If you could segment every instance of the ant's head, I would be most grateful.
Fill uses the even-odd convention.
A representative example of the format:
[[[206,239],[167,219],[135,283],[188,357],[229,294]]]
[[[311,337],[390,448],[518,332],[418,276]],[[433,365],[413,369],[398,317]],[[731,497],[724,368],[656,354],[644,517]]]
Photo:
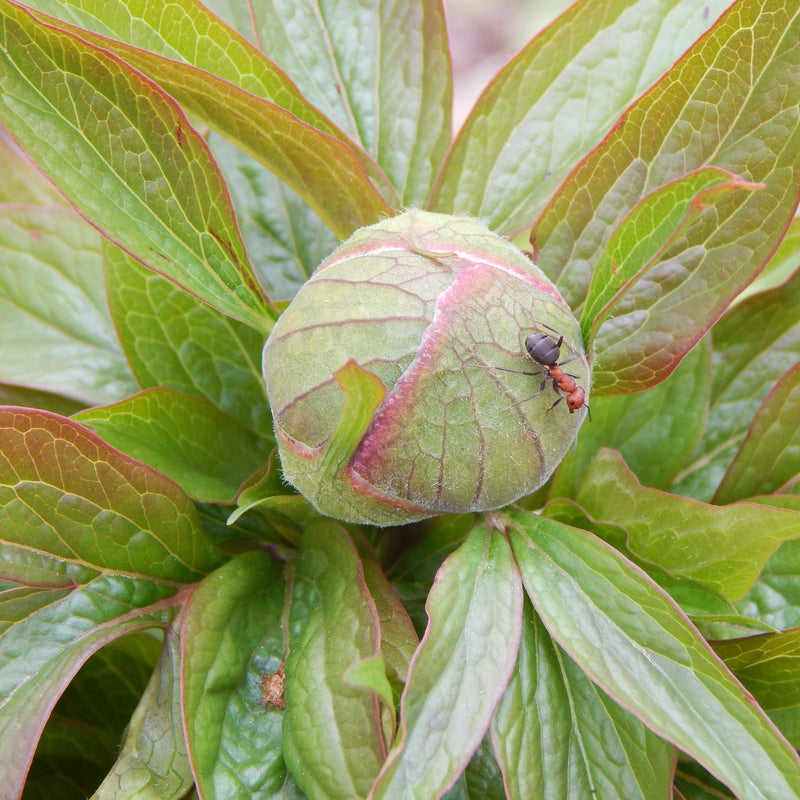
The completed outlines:
[[[566,397],[566,402],[570,412],[572,413],[585,405],[590,422],[591,420],[591,412],[589,406],[585,401],[585,393],[583,388],[576,386],[576,388],[569,392]]]

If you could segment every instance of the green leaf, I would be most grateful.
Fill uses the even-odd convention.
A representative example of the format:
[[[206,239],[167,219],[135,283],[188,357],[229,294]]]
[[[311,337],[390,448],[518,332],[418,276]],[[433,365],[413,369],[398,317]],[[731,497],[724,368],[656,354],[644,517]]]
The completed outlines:
[[[398,681],[406,683],[409,665],[418,645],[419,641],[408,613],[386,577],[374,561],[364,559],[363,566],[365,580],[376,607],[380,626],[382,654],[386,664]]]
[[[690,578],[674,576],[658,565],[639,556],[631,547],[631,538],[627,529],[620,525],[595,521],[581,508],[572,501],[556,500],[547,503],[540,513],[550,519],[591,532],[612,546],[617,552],[640,568],[678,603],[683,611],[692,617],[696,624],[698,617],[708,626],[716,623],[716,632],[730,634],[731,625],[739,625],[737,635],[748,635],[755,629],[761,632],[772,629],[759,622],[738,614],[735,605],[716,591]]]
[[[147,466],[123,456],[77,422],[46,412],[30,409],[4,407],[0,409],[0,533],[11,553],[49,556],[78,568],[119,571],[171,582],[193,582],[222,560],[201,530],[194,506],[175,484]]]
[[[232,503],[244,480],[264,464],[271,442],[260,443],[251,432],[206,400],[163,388],[146,391],[114,405],[91,409],[75,415],[74,419],[92,428],[109,444],[135,459],[142,461],[172,479],[193,499],[203,502]]]
[[[256,509],[261,523],[259,539],[264,536],[264,521],[268,523],[274,535],[273,541],[288,542],[295,546],[299,545],[303,531],[308,522],[321,516],[301,494],[287,494],[287,486],[280,467],[280,461],[276,449],[270,453],[266,465],[249,477],[242,485],[236,500],[237,508],[227,517],[227,526],[234,525],[246,512]]]
[[[43,205],[65,205],[65,198],[41,174],[16,146],[6,138],[0,138],[0,164],[2,164],[3,180],[0,184],[0,203]]]
[[[29,13],[7,0],[0,3],[0,120],[51,180],[57,184],[83,216],[144,264],[161,273],[210,304],[266,333],[277,315],[264,296],[248,264],[225,185],[203,139],[192,128],[173,100],[118,58],[71,35],[36,22]]]
[[[800,473],[800,426],[796,423],[800,417],[800,364],[796,364],[782,377],[761,405],[735,458],[728,469],[714,496],[714,502],[723,504],[758,494],[768,494],[777,490]]]
[[[268,438],[272,437],[272,423],[261,370],[261,353],[265,339],[257,331],[224,315],[177,288],[163,277],[144,268],[120,250],[108,244],[104,250],[107,289],[111,313],[125,353],[138,382],[144,388],[163,386],[204,398],[240,422]]]
[[[784,629],[800,626],[800,539],[796,539],[784,543],[768,561],[755,584],[745,599],[737,603],[737,607],[742,613],[759,619],[777,629]]]
[[[9,622],[0,635],[0,750],[3,754],[4,769],[0,771],[0,796],[11,798],[20,796],[38,738],[59,696],[84,662],[100,647],[118,636],[165,622],[175,587],[161,586],[139,578],[124,576],[103,576],[57,598],[47,589],[42,590],[49,601],[34,610],[29,602],[21,604],[15,592],[10,598],[0,595],[0,616]]]
[[[286,708],[283,733],[283,751],[288,765],[301,789],[311,797],[342,798],[366,797],[385,756],[377,696],[371,691],[354,686],[346,678],[350,669],[379,654],[379,628],[376,608],[366,587],[360,560],[345,530],[332,521],[320,519],[307,525],[298,559],[290,623],[291,631],[289,655],[286,665]]]
[[[383,702],[385,707],[394,709],[394,705],[392,689],[386,673],[386,663],[381,655],[376,655],[368,658],[350,668],[345,675],[345,679],[352,687],[371,691],[378,695]]]
[[[732,641],[714,643],[715,651],[742,683],[748,691],[752,692],[757,701],[796,749],[800,743],[800,631],[796,629],[780,633],[749,637]]]
[[[509,800],[577,800],[624,796],[626,800],[668,798],[674,759],[673,748],[647,730],[641,722],[603,694],[552,640],[530,605],[526,602],[520,651],[512,679],[492,720],[491,733],[493,746],[503,769]]]
[[[181,800],[194,782],[188,757],[182,723],[180,699],[180,651],[178,638],[168,633],[165,637],[158,663],[131,719],[116,763],[92,796],[92,800]]]
[[[113,763],[124,729],[146,684],[159,650],[159,644],[154,636],[142,633],[119,638],[95,653],[81,669],[57,702],[40,738],[25,785],[25,797],[62,797],[66,785],[81,792],[81,797],[88,797],[103,778]]]
[[[575,497],[583,471],[602,446],[616,449],[643,485],[666,490],[670,487],[680,468],[692,454],[700,438],[707,418],[710,387],[711,342],[704,338],[682,361],[671,375],[658,385],[640,393],[592,398],[592,424],[582,426],[576,448],[559,466],[549,493],[549,497]]]
[[[710,499],[745,437],[750,423],[763,401],[784,373],[800,361],[800,270],[784,284],[748,298],[730,310],[715,326],[713,331],[712,386],[708,421],[700,444],[678,477],[675,490],[706,500]]]
[[[638,278],[661,262],[672,245],[688,232],[708,207],[725,200],[728,193],[738,190],[753,191],[764,187],[759,184],[748,184],[736,176],[715,168],[703,168],[687,174],[659,188],[639,201],[612,233],[594,268],[582,316],[582,329],[585,341],[591,344],[603,322],[613,315],[614,309]],[[609,381],[620,380],[620,375],[603,378],[602,362],[603,354],[600,350],[592,379],[595,391]],[[634,337],[629,343],[630,359],[635,365],[641,346]]]
[[[471,514],[452,514],[438,516],[414,526],[424,534],[409,543],[405,527],[398,528],[396,535],[391,528],[382,530],[382,540],[388,548],[394,539],[394,546],[401,550],[397,560],[391,564],[388,576],[412,619],[417,633],[421,636],[429,622],[424,605],[438,570],[445,559],[461,544],[475,524],[476,516]]]
[[[715,506],[641,486],[615,451],[602,449],[583,475],[576,501],[595,521],[612,523],[625,529],[631,551],[644,560],[660,566],[673,576],[689,578],[713,589],[729,599],[736,600],[744,596],[756,580],[764,564],[782,542],[800,536],[800,516],[794,512],[748,503]]]
[[[208,137],[209,143],[227,181],[247,249],[258,279],[271,298],[278,300],[291,299],[300,287],[311,275],[320,263],[336,249],[338,241],[321,219],[305,201],[255,160],[226,140],[212,132]]]
[[[386,388],[377,376],[362,367],[351,358],[346,364],[334,373],[337,383],[346,396],[345,404],[334,432],[326,444],[323,453],[323,472],[327,475],[338,477],[350,460],[371,422],[376,409],[383,402],[386,392]]]
[[[641,0],[589,0],[570,8],[512,59],[484,92],[458,136],[440,176],[432,209],[446,213],[464,213],[479,216],[500,233],[511,234],[529,226],[579,159],[598,143],[628,105],[649,85],[674,63],[675,59],[700,36],[727,5],[724,1],[707,3],[696,0],[665,0],[656,7]]]
[[[759,292],[774,288],[787,281],[800,265],[800,217],[794,217],[783,239],[762,273],[737,297],[737,303]]]
[[[442,5],[434,0],[412,3],[357,2],[353,0],[309,4],[283,0],[271,0],[250,6],[247,23],[266,54],[288,73],[305,97],[339,126],[377,160],[397,190],[403,205],[422,205],[450,140],[451,70]]]
[[[428,798],[440,796],[460,775],[488,729],[492,713],[504,692],[516,659],[522,620],[522,589],[506,538],[491,528],[476,525],[462,545],[443,563],[427,601],[429,625],[412,662],[401,705],[400,732],[370,798]]]
[[[726,783],[741,800],[796,798],[800,792],[800,760],[745,690],[736,682],[673,603],[638,570],[609,547],[587,533],[525,512],[510,512],[511,542],[528,594],[551,635],[591,679],[621,705],[633,711],[653,731],[691,755]]]
[[[280,106],[308,124],[333,134],[336,130],[315,107],[305,99],[284,72],[236,33],[220,22],[204,5],[186,0],[174,0],[167,9],[157,0],[134,2],[130,0],[32,0],[25,5],[56,18],[84,29],[135,47],[190,64],[239,85],[249,92]]]
[[[186,608],[181,634],[183,645],[183,700],[190,754],[200,793],[207,798],[273,798],[286,780],[286,768],[281,757],[281,713],[277,707],[265,703],[262,682],[265,676],[275,673],[282,663],[285,645],[280,625],[284,599],[284,585],[279,564],[264,552],[252,551],[238,557],[207,577],[194,592]]]
[[[0,379],[45,391],[61,393],[92,403],[102,403],[119,399],[135,391],[135,384],[126,363],[110,318],[103,291],[99,235],[71,210],[58,208],[28,208],[7,206],[0,209]]]
[[[506,800],[506,794],[504,786],[502,773],[493,753],[488,735],[486,736],[470,761],[462,777],[465,785],[466,800],[473,798],[481,798],[481,800]]]
[[[197,2],[177,0],[165,15],[162,3],[157,0],[135,4],[136,10],[130,11],[131,2],[99,2],[95,0],[79,0],[74,4],[87,10],[68,15],[62,6],[40,1],[37,6],[44,6],[57,17],[70,16],[79,18],[91,31],[59,23],[57,19],[38,14],[38,19],[65,30],[101,48],[112,51],[160,85],[186,109],[258,160],[301,195],[342,239],[358,228],[377,221],[390,211],[385,201],[370,181],[370,176],[393,205],[398,205],[396,193],[379,167],[299,93],[297,87],[277,66],[226,27]],[[92,34],[91,29],[103,33],[109,26],[113,38]],[[131,13],[138,24],[131,25]]]
[[[24,386],[17,386],[10,384],[0,383],[0,405],[19,406],[42,409],[65,416],[73,414],[85,408],[87,404],[58,394],[40,391]]]
[[[537,263],[558,286],[573,309],[584,303],[592,272],[615,228],[642,197],[673,180],[705,166],[714,166],[765,186],[758,192],[732,192],[707,208],[627,294],[597,334],[596,349],[602,360],[603,384],[610,386],[611,376],[619,373],[617,389],[644,387],[663,379],[768,261],[793,216],[800,189],[800,84],[787,79],[796,67],[795,41],[800,33],[800,9],[796,0],[743,0],[731,6],[711,30],[654,87],[629,108],[602,143],[578,165],[538,219],[531,238],[538,252]],[[629,342],[634,336],[639,343],[640,357],[632,366]]]

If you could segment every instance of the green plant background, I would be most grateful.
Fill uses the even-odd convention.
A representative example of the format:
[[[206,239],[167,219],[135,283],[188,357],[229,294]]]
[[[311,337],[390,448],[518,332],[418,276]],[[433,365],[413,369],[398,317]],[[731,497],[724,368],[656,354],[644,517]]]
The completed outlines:
[[[800,798],[798,627],[800,620],[799,482],[800,229],[794,216],[800,184],[800,3],[742,0],[731,5],[683,0],[582,0],[532,40],[496,75],[452,141],[450,61],[443,10],[438,3],[262,2],[249,4],[106,0],[0,1],[0,113],[4,175],[0,190],[0,628],[0,796],[27,797],[376,798]],[[437,518],[410,528],[380,530],[323,519],[280,479],[260,365],[262,344],[283,305],[339,240],[404,206],[480,216],[497,232],[524,242],[576,312],[594,360],[592,420],[547,487],[502,513]],[[264,679],[285,668],[285,711],[264,700]]]

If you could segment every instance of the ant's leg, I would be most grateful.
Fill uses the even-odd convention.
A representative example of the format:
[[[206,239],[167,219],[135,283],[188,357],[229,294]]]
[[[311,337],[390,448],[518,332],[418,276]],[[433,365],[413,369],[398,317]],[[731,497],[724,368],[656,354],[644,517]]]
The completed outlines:
[[[476,366],[478,366],[485,369],[496,370],[525,375],[530,376],[535,376],[543,373],[546,370],[540,370],[532,372],[525,371],[506,368],[490,365],[480,364]]]
[[[546,388],[547,381],[551,379],[547,375],[543,380],[541,385],[540,390],[529,396],[515,403],[507,408],[512,408],[516,406],[526,402],[538,396],[544,392]]]
[[[560,334],[559,331],[544,323],[539,323],[544,327],[556,334],[560,337],[556,345],[559,349],[563,341],[563,334]]]
[[[532,372],[517,370],[507,368],[495,367],[488,365],[480,365],[485,368],[490,369],[494,369],[507,372],[529,376],[534,376],[542,374],[545,371],[543,370]]]
[[[540,390],[519,402],[525,402],[538,396],[544,392],[546,388],[547,381],[551,379],[547,375],[543,380],[540,386]]]
[[[548,409],[546,413],[549,413],[554,407],[560,403],[563,398],[563,397],[559,392],[559,398],[554,401]]]

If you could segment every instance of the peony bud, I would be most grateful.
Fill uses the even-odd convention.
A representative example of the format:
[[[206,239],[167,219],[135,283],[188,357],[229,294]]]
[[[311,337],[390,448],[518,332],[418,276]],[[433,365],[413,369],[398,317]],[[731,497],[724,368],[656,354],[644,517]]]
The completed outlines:
[[[545,334],[553,338],[532,337],[541,347],[532,354],[552,356],[559,337],[564,336],[558,356],[588,399],[590,374],[578,324],[553,284],[513,244],[489,231],[481,221],[412,210],[358,231],[319,267],[278,321],[264,348],[263,369],[285,477],[324,514],[348,521],[387,525],[404,523],[441,513],[481,511],[501,507],[537,489],[546,481],[572,444],[587,410],[578,393],[572,396],[573,414],[565,401],[551,408],[560,395],[548,379],[544,391],[534,398],[548,374],[524,347],[529,334]]]

